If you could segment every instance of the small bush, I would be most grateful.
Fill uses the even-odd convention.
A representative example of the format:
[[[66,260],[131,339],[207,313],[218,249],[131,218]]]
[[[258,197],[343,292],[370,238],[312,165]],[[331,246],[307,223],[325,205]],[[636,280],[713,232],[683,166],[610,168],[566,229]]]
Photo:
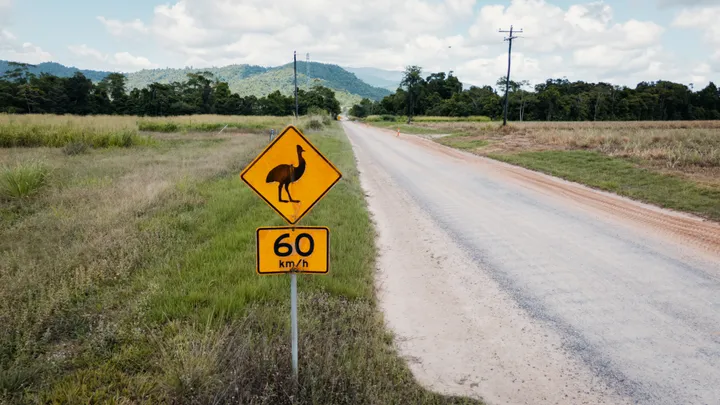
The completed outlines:
[[[325,126],[329,126],[332,125],[332,118],[328,115],[323,115],[322,117],[322,121]]]
[[[80,142],[72,142],[67,144],[63,148],[63,152],[67,155],[71,156],[73,155],[77,155],[86,153],[88,148],[86,143]]]
[[[145,121],[141,121],[137,124],[140,131],[161,132],[169,133],[174,132],[179,132],[180,126],[173,122],[157,122]]]
[[[48,175],[50,171],[48,167],[43,163],[38,161],[32,161],[19,164],[14,167],[4,167],[0,168],[0,198],[7,199],[17,199],[28,198],[35,194],[46,184]]]
[[[312,119],[308,122],[307,127],[308,129],[315,130],[321,130],[323,127],[323,125],[321,121],[317,119]]]
[[[315,115],[324,116],[329,114],[330,113],[326,110],[316,106],[310,106],[307,111],[307,115]]]

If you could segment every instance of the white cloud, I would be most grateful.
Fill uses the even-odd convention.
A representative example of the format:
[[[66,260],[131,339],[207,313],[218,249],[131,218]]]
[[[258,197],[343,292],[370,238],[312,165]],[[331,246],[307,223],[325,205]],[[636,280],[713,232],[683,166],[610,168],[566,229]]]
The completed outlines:
[[[0,0],[0,29],[3,29],[3,25],[5,27],[10,19],[12,7],[12,0]]]
[[[118,20],[108,19],[102,16],[98,16],[97,18],[105,27],[107,31],[116,36],[121,36],[142,33],[147,33],[148,29],[142,21],[138,19],[128,22],[122,22]]]
[[[681,5],[688,6],[698,6],[708,4],[708,5],[713,4],[717,4],[717,0],[657,0],[661,6],[677,6]]]
[[[720,24],[717,23],[720,21],[720,6],[712,6],[710,7],[702,7],[686,8],[680,11],[672,23],[673,27],[688,29],[700,30],[703,34],[704,41],[716,51],[712,54],[702,66],[706,66],[716,73],[720,72]],[[703,78],[706,83],[710,72],[705,72],[701,75],[694,75],[696,79]],[[695,80],[695,83],[700,82],[700,80]]]
[[[104,54],[98,50],[91,48],[84,44],[80,45],[71,45],[68,48],[72,53],[83,58],[83,67],[88,67],[101,70],[110,68],[114,70],[133,71],[149,68],[156,68],[158,66],[145,57],[135,56],[127,52],[121,52],[113,54]]]
[[[99,51],[91,48],[84,44],[82,45],[72,45],[67,48],[76,55],[81,56],[89,56],[99,60],[105,60],[106,56]]]
[[[306,0],[174,0],[154,8],[153,17],[145,21],[123,22],[106,18],[100,20],[113,35],[137,36],[144,35],[185,65],[200,66],[218,66],[233,63],[276,65],[290,62],[294,49],[302,60],[307,51],[314,60],[355,67],[366,66],[397,70],[411,64],[421,65],[426,72],[453,70],[464,81],[477,84],[492,84],[506,72],[507,45],[498,29],[507,29],[511,26],[525,30],[514,44],[513,76],[535,82],[565,75],[570,79],[588,81],[615,78],[619,84],[635,85],[636,78],[643,74],[653,75],[643,80],[686,78],[692,67],[683,70],[661,44],[665,28],[652,21],[637,19],[618,20],[611,6],[601,0],[560,7],[551,0],[512,0],[495,4],[469,0]]]
[[[679,13],[672,23],[674,27],[690,29],[698,29],[703,31],[705,40],[715,45],[720,45],[720,24],[717,22],[720,21],[720,6],[708,7],[684,9]]]
[[[49,61],[53,58],[50,53],[45,51],[40,47],[28,42],[20,42],[13,33],[5,29],[0,29],[0,59],[35,64]]]
[[[524,46],[537,52],[553,53],[598,45],[604,45],[614,48],[640,48],[659,43],[664,29],[653,22],[630,20],[624,23],[613,23],[612,9],[609,5],[599,2],[571,6],[566,10],[542,0],[515,0],[508,6],[487,6],[482,8],[476,21],[469,31],[472,38],[488,43],[495,43],[497,39],[497,30],[502,27],[505,31],[512,25],[517,29],[522,29],[521,37]]]

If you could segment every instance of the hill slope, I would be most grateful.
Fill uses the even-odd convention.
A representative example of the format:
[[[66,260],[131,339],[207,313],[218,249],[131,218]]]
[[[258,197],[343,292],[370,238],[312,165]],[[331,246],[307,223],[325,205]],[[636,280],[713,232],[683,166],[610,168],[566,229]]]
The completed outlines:
[[[71,77],[78,71],[82,72],[85,76],[93,81],[100,81],[112,72],[89,70],[84,70],[73,67],[69,67],[53,62],[45,62],[29,68],[29,72],[38,75],[45,73],[54,75],[60,77]],[[7,70],[12,70],[8,61],[0,60],[0,75],[4,74]]]
[[[151,69],[125,74],[128,78],[128,89],[143,88],[154,82],[167,84],[176,81],[185,81],[188,73],[207,71],[213,73],[218,80],[228,82],[232,91],[244,96],[253,95],[260,97],[277,90],[287,95],[292,94],[293,84],[293,69],[291,64],[275,67],[265,67],[253,65],[233,65],[211,68]],[[355,75],[337,65],[309,62],[309,82],[306,75],[306,62],[298,62],[298,88],[303,89],[309,85],[320,84],[334,90],[340,103],[346,107],[358,102],[363,98],[378,100],[391,93],[387,89],[374,87],[364,82]],[[100,81],[111,72],[83,70],[54,63],[44,63],[30,69],[33,74],[48,73],[63,77],[69,77],[80,71],[93,81]],[[10,68],[6,61],[0,61],[0,74]]]
[[[252,65],[233,65],[217,68],[195,69],[161,69],[145,70],[128,74],[128,88],[141,88],[152,82],[165,83],[185,80],[187,73],[206,71],[211,72],[219,80],[228,82],[232,91],[244,96],[252,95],[263,96],[278,90],[285,95],[292,94],[293,84],[293,68],[291,63],[282,66],[266,68]],[[346,105],[357,102],[364,97],[375,100],[379,99],[391,93],[386,89],[370,86],[355,75],[336,65],[309,62],[309,85],[319,84],[335,90],[341,104]],[[306,62],[298,62],[298,86],[301,90],[307,87]]]
[[[367,67],[353,68],[345,67],[344,69],[354,74],[363,81],[373,86],[387,89],[393,92],[396,91],[403,77],[403,71],[393,71]]]

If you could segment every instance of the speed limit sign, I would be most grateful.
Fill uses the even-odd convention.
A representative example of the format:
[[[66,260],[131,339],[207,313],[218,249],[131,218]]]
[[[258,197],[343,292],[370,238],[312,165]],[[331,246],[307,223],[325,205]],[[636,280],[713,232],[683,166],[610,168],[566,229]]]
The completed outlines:
[[[325,227],[263,227],[257,229],[257,264],[256,269],[257,273],[263,275],[291,273],[303,273],[324,274],[328,273],[329,251],[329,229]]]

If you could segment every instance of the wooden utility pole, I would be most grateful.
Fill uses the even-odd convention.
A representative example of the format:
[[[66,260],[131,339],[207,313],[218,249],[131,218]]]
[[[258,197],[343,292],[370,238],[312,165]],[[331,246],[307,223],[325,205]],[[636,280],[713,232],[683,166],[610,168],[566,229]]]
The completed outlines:
[[[508,70],[506,78],[506,87],[504,108],[503,121],[503,126],[507,126],[507,118],[509,102],[509,88],[511,65],[511,59],[512,43],[513,39],[519,38],[512,35],[515,33],[521,33],[524,31],[521,29],[515,32],[511,24],[510,30],[507,31],[500,29],[499,32],[504,33],[509,33],[509,36],[504,39],[504,40],[509,42],[508,61]]]

